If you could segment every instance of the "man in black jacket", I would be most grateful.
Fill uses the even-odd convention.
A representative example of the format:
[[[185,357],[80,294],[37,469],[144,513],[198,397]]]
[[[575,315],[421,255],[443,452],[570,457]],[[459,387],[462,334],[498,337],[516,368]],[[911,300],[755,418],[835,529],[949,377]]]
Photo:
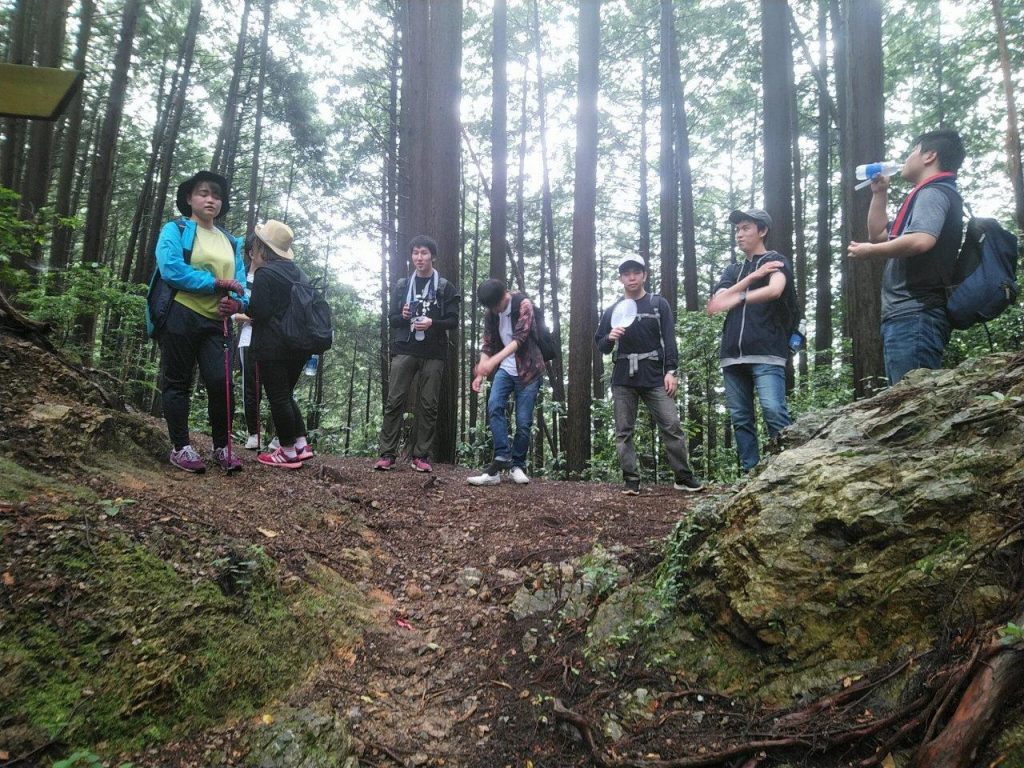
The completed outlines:
[[[638,495],[640,488],[639,464],[633,442],[639,401],[643,400],[659,428],[674,477],[674,489],[688,492],[699,491],[704,487],[693,473],[689,464],[685,434],[682,430],[675,398],[678,385],[676,370],[678,355],[672,309],[664,298],[646,292],[647,267],[642,257],[632,255],[622,259],[619,265],[619,277],[624,289],[623,302],[632,302],[629,323],[614,327],[612,321],[618,302],[604,311],[595,336],[596,348],[603,354],[616,352],[611,381],[614,411],[616,447],[624,480],[624,495]]]
[[[414,270],[413,274],[398,281],[391,295],[389,318],[391,329],[391,361],[388,396],[379,440],[380,457],[373,467],[379,471],[390,470],[396,463],[406,402],[414,382],[418,380],[415,421],[410,451],[411,465],[416,471],[431,472],[430,451],[433,442],[441,383],[448,347],[447,330],[455,328],[458,322],[458,304],[461,298],[451,284],[437,273],[433,266],[438,244],[433,239],[421,235],[410,240],[410,256]]]
[[[789,264],[781,254],[766,249],[765,240],[772,225],[771,217],[763,209],[733,210],[728,219],[735,228],[737,245],[746,257],[743,262],[726,267],[707,307],[708,315],[727,311],[720,350],[727,405],[730,411],[742,470],[746,473],[759,462],[759,446],[754,405],[755,389],[770,437],[774,437],[791,422],[786,403],[785,370],[789,354],[789,332],[783,293],[792,276]]]

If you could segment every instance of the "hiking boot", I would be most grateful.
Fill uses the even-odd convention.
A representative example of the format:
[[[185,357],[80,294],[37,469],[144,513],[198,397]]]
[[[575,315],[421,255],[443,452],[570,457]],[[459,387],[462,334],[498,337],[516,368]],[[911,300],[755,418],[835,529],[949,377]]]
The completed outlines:
[[[529,477],[521,467],[516,466],[511,469],[509,475],[512,481],[517,484],[527,484],[531,481]]]
[[[171,450],[169,459],[171,464],[185,471],[193,473],[201,473],[205,472],[206,467],[205,463],[191,445],[187,445],[179,450]]]
[[[411,465],[413,469],[419,472],[423,472],[428,473],[432,472],[432,465],[425,458],[413,457],[411,461]]]
[[[259,436],[255,434],[248,435],[248,437],[244,447],[248,450],[258,450],[260,446],[259,445]]]
[[[622,492],[625,495],[636,496],[640,494],[640,480],[625,480]]]
[[[673,489],[688,492],[698,492],[704,489],[704,486],[697,477],[692,474],[682,475],[674,480]]]
[[[232,453],[230,455],[226,446],[214,450],[213,455],[213,459],[220,467],[225,472],[230,474],[242,470],[242,463],[238,457]]]
[[[302,462],[296,457],[288,457],[285,453],[283,448],[279,448],[272,452],[259,454],[257,458],[258,462],[267,466],[293,470],[298,469],[302,467]]]
[[[300,449],[296,447],[296,457],[298,460],[303,462],[313,458],[314,454],[310,446],[307,444]]]
[[[374,465],[373,469],[377,471],[387,471],[392,469],[396,463],[395,457],[391,456],[381,456]]]
[[[475,486],[497,485],[501,483],[500,473],[509,468],[510,462],[494,460],[480,475],[468,478],[468,483]]]

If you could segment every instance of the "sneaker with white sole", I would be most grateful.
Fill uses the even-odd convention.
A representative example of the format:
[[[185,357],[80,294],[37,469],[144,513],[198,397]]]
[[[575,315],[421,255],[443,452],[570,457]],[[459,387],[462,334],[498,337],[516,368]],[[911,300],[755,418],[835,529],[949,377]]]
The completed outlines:
[[[682,475],[675,479],[673,489],[688,492],[698,492],[703,490],[704,486],[696,476],[692,474]]]
[[[307,444],[301,448],[296,448],[296,456],[299,461],[305,461],[313,458],[314,454],[311,447]]]
[[[303,466],[302,461],[295,457],[289,457],[281,447],[269,453],[262,453],[258,455],[257,461],[262,464],[268,466],[292,470],[299,469]]]
[[[255,434],[250,434],[247,439],[244,447],[248,450],[259,450],[259,436]]]
[[[275,436],[270,442],[267,446],[267,451],[272,452],[280,448],[279,438]]]
[[[494,460],[480,475],[468,478],[468,483],[475,486],[484,486],[500,484],[501,480],[500,473],[509,469],[510,462]]]
[[[171,451],[169,459],[171,464],[185,471],[193,473],[201,473],[205,472],[206,464],[195,450],[189,445],[185,445],[180,449]]]
[[[511,470],[509,474],[511,480],[517,484],[528,484],[531,480],[522,467],[514,466]]]
[[[622,492],[625,495],[635,496],[640,494],[640,480],[625,480]]]

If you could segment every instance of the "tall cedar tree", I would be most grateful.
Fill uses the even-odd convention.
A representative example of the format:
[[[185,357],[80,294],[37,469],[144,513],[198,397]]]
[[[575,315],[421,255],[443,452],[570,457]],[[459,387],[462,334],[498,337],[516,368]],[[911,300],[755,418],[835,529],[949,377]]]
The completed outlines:
[[[459,228],[460,138],[459,117],[462,15],[462,0],[408,0],[404,3],[401,102],[399,121],[399,246],[405,261],[409,239],[418,234],[430,235],[439,244],[435,268],[459,290]],[[458,369],[456,355],[450,353],[447,358],[438,411],[434,455],[440,462],[454,462],[456,455]],[[461,343],[459,330],[449,331],[449,349],[455,349]]]
[[[591,457],[591,433],[592,377],[594,348],[593,338],[597,323],[594,290],[596,283],[596,234],[595,225],[598,125],[597,115],[600,45],[600,0],[580,0],[577,129],[572,248],[572,277],[570,297],[572,321],[570,335],[568,413],[566,450],[567,468],[571,476],[582,477]]]
[[[507,101],[508,93],[507,70],[507,0],[495,0],[493,12],[492,75],[491,173],[490,225],[490,277],[506,281],[507,195]]]
[[[673,0],[660,0],[660,38],[659,42],[660,86],[660,193],[659,202],[660,224],[660,283],[658,293],[667,300],[674,312],[677,306],[678,270],[678,182],[675,165],[673,110],[675,82],[672,66],[674,41]]]
[[[1022,153],[1017,110],[1016,106],[1006,30],[1003,17],[1001,0],[992,0],[994,20],[997,34],[999,54],[1004,92],[1007,105],[1007,125],[1006,148],[1008,160],[1008,168],[1014,194],[1016,223],[1019,228],[1024,229],[1024,170],[1022,170]]]
[[[842,247],[844,255],[850,240],[867,241],[867,214],[871,192],[854,192],[854,166],[884,156],[883,58],[881,24],[881,0],[859,0],[841,3],[843,48],[845,52],[845,104],[841,140],[844,237]],[[869,396],[885,381],[880,328],[881,299],[880,288],[884,264],[882,260],[860,260],[848,264],[849,277],[844,298],[853,349],[854,392],[857,397]]]
[[[122,17],[120,36],[114,59],[114,67],[107,104],[99,134],[90,175],[91,179],[83,240],[82,263],[98,264],[102,262],[113,181],[117,142],[128,82],[130,59],[141,6],[140,0],[126,0]],[[94,310],[79,319],[79,338],[85,360],[91,362],[97,315]]]
[[[830,101],[827,86],[827,0],[818,0],[818,57],[817,100],[817,194],[815,324],[815,365],[830,369],[832,360],[832,284],[831,243],[831,199],[829,182],[831,167],[831,139],[829,105]]]

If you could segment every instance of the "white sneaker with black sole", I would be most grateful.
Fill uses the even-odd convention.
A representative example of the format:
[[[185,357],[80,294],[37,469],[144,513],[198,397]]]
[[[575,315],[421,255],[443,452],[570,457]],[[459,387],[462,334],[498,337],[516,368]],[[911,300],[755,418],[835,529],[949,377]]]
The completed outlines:
[[[521,467],[516,466],[512,468],[509,474],[511,480],[517,484],[527,484],[531,481],[529,477]]]

